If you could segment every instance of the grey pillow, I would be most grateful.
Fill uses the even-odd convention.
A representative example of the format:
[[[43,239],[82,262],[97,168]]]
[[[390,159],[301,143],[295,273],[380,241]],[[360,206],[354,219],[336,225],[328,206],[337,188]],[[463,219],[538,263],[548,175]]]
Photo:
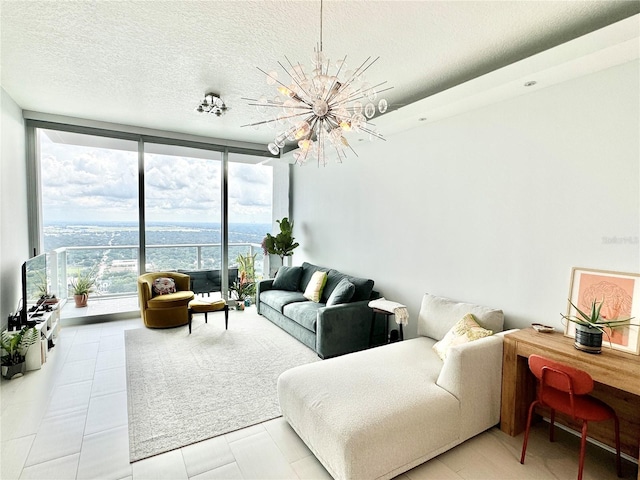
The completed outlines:
[[[326,306],[338,305],[339,304],[348,303],[354,295],[355,291],[355,285],[345,278],[343,278],[336,286],[329,297],[326,303]]]
[[[302,271],[302,267],[291,267],[283,266],[278,269],[271,289],[275,289],[289,291],[297,291]]]

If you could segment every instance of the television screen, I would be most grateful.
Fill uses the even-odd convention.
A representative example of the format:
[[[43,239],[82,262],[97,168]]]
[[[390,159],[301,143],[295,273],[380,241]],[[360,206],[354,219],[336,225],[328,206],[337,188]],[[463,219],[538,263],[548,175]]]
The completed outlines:
[[[40,305],[42,296],[49,293],[49,277],[47,273],[47,254],[41,254],[27,260],[22,267],[22,302],[23,300],[22,319],[25,324],[29,313],[35,311],[38,305]]]

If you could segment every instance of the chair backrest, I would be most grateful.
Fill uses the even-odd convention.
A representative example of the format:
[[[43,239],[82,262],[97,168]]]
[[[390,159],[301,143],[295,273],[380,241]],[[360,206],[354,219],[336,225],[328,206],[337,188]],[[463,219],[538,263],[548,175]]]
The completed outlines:
[[[535,354],[529,357],[529,366],[532,373],[537,377],[540,382],[540,389],[550,388],[575,395],[584,395],[590,393],[594,387],[593,379],[587,372],[555,361]]]

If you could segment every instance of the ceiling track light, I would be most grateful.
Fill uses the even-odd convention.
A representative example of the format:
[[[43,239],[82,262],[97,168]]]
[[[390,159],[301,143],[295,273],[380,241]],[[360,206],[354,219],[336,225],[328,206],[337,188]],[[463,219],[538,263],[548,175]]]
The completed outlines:
[[[221,116],[226,112],[228,108],[224,102],[221,98],[219,94],[209,92],[205,94],[204,99],[196,108],[195,110],[200,113],[205,113],[214,114],[217,116]]]

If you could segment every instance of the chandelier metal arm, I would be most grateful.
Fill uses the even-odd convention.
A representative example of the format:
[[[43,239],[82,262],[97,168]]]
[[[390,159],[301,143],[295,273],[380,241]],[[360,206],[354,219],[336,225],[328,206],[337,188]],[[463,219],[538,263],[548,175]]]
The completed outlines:
[[[272,103],[249,103],[246,105],[254,106],[269,107],[282,108],[282,104],[279,104],[274,102]],[[295,109],[305,109],[303,110],[311,111],[311,110],[310,106],[290,106],[286,108]]]
[[[345,64],[346,62],[347,56],[345,55],[335,75],[330,89],[328,89],[327,95],[324,100],[328,103],[338,94],[339,89],[334,92],[334,88],[336,84],[337,82],[338,84],[338,77],[340,74],[342,68]]]
[[[286,69],[283,64],[279,61],[278,62],[278,63],[287,74],[303,93],[308,97],[310,97],[309,93],[304,89],[297,79],[292,76]],[[308,105],[311,106],[311,104],[303,99],[299,97],[296,98]],[[287,89],[290,87],[286,87]]]
[[[283,119],[281,120],[292,118],[299,117],[309,112],[303,112],[296,114],[282,117],[269,119],[264,121],[247,124],[240,126],[243,127],[249,127],[253,126],[266,124],[272,122],[278,121],[279,119]]]

